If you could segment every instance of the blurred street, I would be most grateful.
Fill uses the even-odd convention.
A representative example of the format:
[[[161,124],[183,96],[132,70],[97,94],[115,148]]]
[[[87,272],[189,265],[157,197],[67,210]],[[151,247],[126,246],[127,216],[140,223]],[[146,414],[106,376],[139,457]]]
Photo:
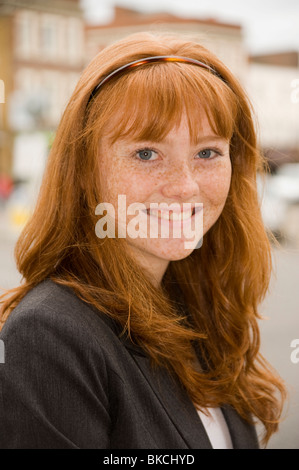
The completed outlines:
[[[261,307],[260,312],[266,319],[260,321],[261,337],[261,349],[263,354],[284,380],[288,388],[289,400],[285,410],[285,420],[281,425],[280,430],[270,441],[268,447],[275,449],[279,448],[286,449],[299,449],[299,363],[294,364],[291,360],[291,353],[295,350],[291,346],[291,342],[295,339],[299,339],[299,250],[286,246],[273,252],[273,258],[275,269],[275,275],[273,275],[268,295]]]
[[[2,293],[2,289],[6,289],[11,288],[17,285],[20,281],[21,276],[19,274],[16,268],[14,258],[14,246],[18,236],[18,231],[12,229],[9,223],[8,217],[4,211],[0,209],[0,288]]]
[[[276,279],[273,277],[269,294],[260,309],[260,313],[268,318],[260,322],[262,341],[261,339],[263,353],[268,360],[275,368],[287,383],[290,395],[286,417],[279,431],[270,441],[267,448],[299,449],[299,363],[295,364],[291,362],[291,354],[293,350],[290,345],[292,340],[299,338],[299,250],[284,245],[280,250],[275,249],[273,254],[274,264],[276,268]],[[17,237],[17,231],[13,231],[9,226],[7,218],[4,213],[0,211],[0,287],[9,288],[16,286],[20,280],[20,276],[15,268],[13,254],[14,245]]]

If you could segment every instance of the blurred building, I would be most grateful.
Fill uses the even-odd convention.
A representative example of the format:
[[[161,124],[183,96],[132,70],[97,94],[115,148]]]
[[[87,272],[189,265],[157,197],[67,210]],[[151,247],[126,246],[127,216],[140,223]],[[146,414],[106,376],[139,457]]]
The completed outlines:
[[[125,8],[115,7],[114,14],[114,19],[109,23],[101,25],[88,25],[86,28],[86,56],[88,61],[92,59],[98,52],[111,43],[116,41],[130,34],[143,31],[175,32],[176,33],[186,34],[201,43],[212,51],[241,79],[245,79],[248,62],[246,50],[244,46],[242,26],[235,24],[221,23],[213,19],[182,18],[168,13],[149,14]]]
[[[284,51],[286,52],[273,53],[250,57],[250,61],[248,87],[248,91],[258,117],[261,143],[273,169],[287,162],[299,162],[299,53],[295,51]]]
[[[5,103],[0,105],[0,174],[12,174],[16,140],[20,135],[25,134],[28,142],[28,132],[44,132],[56,129],[64,107],[77,81],[84,64],[85,44],[84,19],[78,0],[62,0],[58,1],[42,0],[29,1],[25,0],[8,0],[0,2],[0,77],[5,86]]]
[[[56,129],[65,106],[82,70],[93,57],[106,46],[132,33],[143,31],[175,32],[185,34],[209,48],[226,64],[245,86],[254,105],[260,125],[261,143],[272,161],[292,160],[299,161],[299,76],[298,53],[294,52],[251,57],[249,61],[244,41],[242,27],[237,24],[222,23],[211,19],[183,18],[167,13],[150,14],[115,6],[113,19],[106,24],[94,25],[85,24],[79,0],[5,0],[0,0],[0,83],[5,87],[5,103],[0,102],[0,175],[10,174],[18,178],[21,174],[25,177],[35,171],[41,173],[45,162],[38,157],[44,150],[47,133]]]

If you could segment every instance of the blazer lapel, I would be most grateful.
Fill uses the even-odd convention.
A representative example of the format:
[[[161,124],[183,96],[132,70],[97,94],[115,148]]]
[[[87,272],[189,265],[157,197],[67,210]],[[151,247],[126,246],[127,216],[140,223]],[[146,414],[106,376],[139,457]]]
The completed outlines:
[[[120,340],[128,350],[150,386],[160,401],[173,424],[185,442],[187,448],[196,449],[212,449],[212,446],[204,427],[194,406],[187,394],[177,382],[168,374],[166,370],[157,368],[153,370],[150,365],[150,360],[141,347],[132,343],[130,340],[123,336],[119,336],[121,330],[117,324],[112,320],[104,316],[103,320],[108,323],[110,327],[114,329]],[[241,418],[235,410],[229,406],[223,406],[222,411],[230,432],[232,441],[233,447],[237,449],[252,449],[259,448],[258,440],[254,426],[251,425]]]
[[[259,444],[257,434],[254,426],[249,423],[240,417],[236,410],[230,406],[226,405],[227,406],[222,407],[222,411],[227,423],[230,432],[233,445],[234,449],[259,449]]]
[[[149,385],[161,403],[173,424],[176,428],[181,437],[185,442],[187,448],[196,449],[211,449],[212,447],[204,427],[193,404],[186,393],[182,388],[165,370],[157,369],[153,370],[150,366],[150,360],[143,352],[141,348],[130,344],[126,340],[126,346],[131,352],[133,358],[143,374]]]

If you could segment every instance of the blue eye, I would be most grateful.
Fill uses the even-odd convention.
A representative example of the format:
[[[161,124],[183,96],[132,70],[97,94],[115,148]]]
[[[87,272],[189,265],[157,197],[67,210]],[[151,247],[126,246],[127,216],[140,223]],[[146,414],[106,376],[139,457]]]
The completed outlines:
[[[209,149],[205,149],[201,151],[196,155],[200,156],[198,157],[204,159],[208,159],[210,158],[213,151],[214,150]]]
[[[140,159],[146,161],[151,160],[155,160],[157,157],[157,153],[151,149],[142,149],[136,152],[136,153]]]
[[[206,149],[201,150],[203,151],[198,152],[197,156],[201,159],[212,159],[218,156],[222,156],[222,153],[219,151],[214,149],[210,149],[208,148]]]

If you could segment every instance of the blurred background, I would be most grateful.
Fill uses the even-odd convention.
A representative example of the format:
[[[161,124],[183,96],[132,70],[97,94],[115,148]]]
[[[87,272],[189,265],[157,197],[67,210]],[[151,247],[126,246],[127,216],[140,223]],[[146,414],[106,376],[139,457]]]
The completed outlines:
[[[135,0],[50,0],[33,1],[19,0],[0,1],[0,286],[7,289],[20,283],[13,256],[14,244],[33,208],[51,144],[62,113],[82,70],[97,52],[109,44],[133,32],[148,30],[186,33],[215,52],[236,75],[245,87],[255,109],[261,147],[268,160],[270,170],[265,180],[258,179],[261,204],[265,224],[280,243],[280,247],[273,246],[273,258],[275,269],[269,292],[259,311],[266,318],[260,321],[263,353],[287,383],[290,395],[284,421],[279,431],[270,441],[268,448],[299,448],[299,352],[290,357],[295,348],[290,345],[299,336],[299,0],[252,0],[246,3],[235,0],[152,0],[146,3]]]

